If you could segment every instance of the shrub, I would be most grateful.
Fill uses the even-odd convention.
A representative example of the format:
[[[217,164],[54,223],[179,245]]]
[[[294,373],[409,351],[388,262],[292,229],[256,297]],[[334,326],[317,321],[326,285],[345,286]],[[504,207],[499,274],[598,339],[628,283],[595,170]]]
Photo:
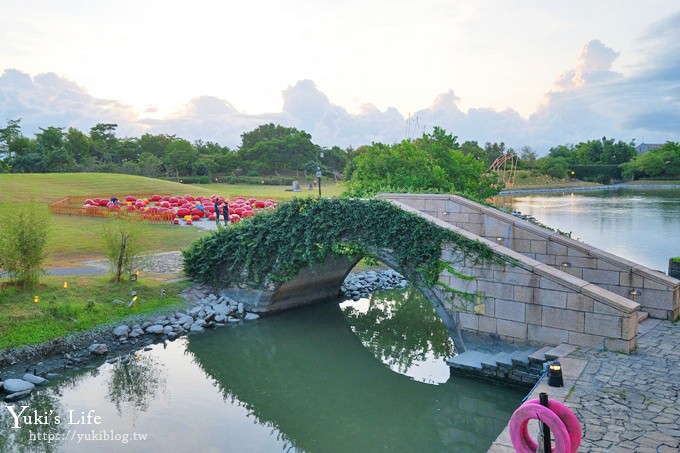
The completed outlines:
[[[17,285],[27,288],[35,287],[39,281],[39,277],[42,272],[41,267],[47,255],[46,248],[49,229],[49,215],[45,207],[37,204],[29,204],[17,206],[7,206],[2,209],[4,219],[0,225],[0,265]]]
[[[113,281],[120,282],[124,273],[132,274],[138,262],[141,251],[140,228],[130,220],[124,218],[113,220],[105,225],[102,236],[105,248],[105,255],[111,271],[114,275]]]

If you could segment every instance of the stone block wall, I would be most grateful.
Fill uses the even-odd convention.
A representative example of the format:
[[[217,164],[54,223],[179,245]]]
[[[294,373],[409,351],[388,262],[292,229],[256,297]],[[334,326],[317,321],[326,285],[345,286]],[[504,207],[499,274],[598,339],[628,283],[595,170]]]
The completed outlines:
[[[661,272],[652,270],[581,242],[562,235],[500,211],[454,195],[390,194],[382,196],[411,207],[421,212],[517,252],[524,256],[550,266],[574,277],[587,281],[619,296],[639,303],[651,317],[674,320],[680,315],[680,281]]]
[[[493,336],[504,341],[537,345],[556,345],[562,343],[627,352],[634,350],[637,343],[639,304],[599,286],[506,247],[495,240],[490,240],[423,212],[399,199],[396,203],[404,209],[422,216],[442,227],[451,229],[470,239],[487,243],[501,259],[502,263],[476,263],[471,260],[467,261],[451,247],[442,250],[442,258],[463,274],[473,276],[472,280],[462,278],[445,270],[439,277],[444,286],[472,295],[468,297],[455,296],[442,289],[438,289],[440,299],[445,300],[446,310],[456,313],[461,329],[483,335]],[[431,208],[445,207],[447,214],[452,211],[446,200],[429,200],[412,196],[415,201]],[[468,220],[482,214],[465,212]],[[483,216],[479,222],[471,222],[484,228]]]

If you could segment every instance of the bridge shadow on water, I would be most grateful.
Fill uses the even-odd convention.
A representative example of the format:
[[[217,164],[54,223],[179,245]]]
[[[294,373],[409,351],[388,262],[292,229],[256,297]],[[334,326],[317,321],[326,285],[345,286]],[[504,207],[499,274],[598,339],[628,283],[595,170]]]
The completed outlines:
[[[420,451],[486,451],[520,402],[524,393],[455,377],[440,385],[429,385],[392,371],[366,348],[352,330],[337,303],[327,302],[278,314],[257,322],[188,337],[187,347],[197,364],[213,379],[227,401],[239,400],[262,425],[278,429],[290,446],[303,451]]]

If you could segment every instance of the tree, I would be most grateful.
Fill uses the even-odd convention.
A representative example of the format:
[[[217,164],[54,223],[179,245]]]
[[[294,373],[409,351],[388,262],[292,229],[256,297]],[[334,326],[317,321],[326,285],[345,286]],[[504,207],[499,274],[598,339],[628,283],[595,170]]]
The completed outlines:
[[[138,263],[139,257],[141,253],[141,243],[140,239],[141,231],[138,226],[127,218],[113,220],[105,224],[101,237],[104,243],[104,253],[109,265],[111,271],[114,275],[113,280],[119,283],[122,279],[124,274],[131,275],[134,271]]]
[[[35,145],[35,149],[44,161],[44,170],[50,172],[61,172],[73,170],[75,164],[72,156],[66,146],[65,135],[62,127],[53,127],[51,126],[45,129],[40,128],[41,132],[36,134]]]
[[[460,149],[464,155],[472,155],[478,159],[482,159],[486,161],[486,154],[483,148],[479,146],[477,141],[465,141],[460,147]]]
[[[18,285],[27,288],[34,288],[38,283],[42,265],[47,255],[46,248],[49,230],[49,216],[44,206],[27,204],[8,207],[3,208],[3,221],[0,225],[0,265]]]
[[[181,139],[176,139],[169,144],[165,155],[163,161],[166,168],[169,172],[174,172],[178,179],[180,174],[185,175],[193,174],[193,165],[197,158],[198,154],[189,141]]]
[[[143,152],[139,158],[139,167],[140,173],[144,176],[151,177],[155,177],[160,174],[160,170],[163,164],[161,160],[153,154],[149,152]]]
[[[523,146],[520,150],[520,162],[524,168],[532,168],[535,166],[537,158],[537,154],[531,147],[527,146]]]
[[[90,129],[90,137],[92,144],[91,154],[103,163],[112,162],[116,152],[117,142],[118,140],[114,134],[118,124],[106,123],[99,123]]]
[[[87,168],[92,165],[93,162],[90,154],[90,150],[92,146],[92,142],[88,136],[82,132],[74,128],[69,128],[65,136],[65,144],[74,160],[74,163],[82,168]]]
[[[668,141],[661,147],[655,148],[646,153],[639,155],[629,162],[621,165],[624,178],[634,178],[637,174],[650,177],[659,176],[677,177],[680,176],[680,143]]]
[[[20,124],[21,118],[14,120],[8,120],[7,125],[5,128],[0,129],[0,158],[4,155],[8,158],[12,158],[12,150],[10,147],[11,143],[17,139],[22,136]]]
[[[485,144],[484,151],[487,165],[491,166],[496,159],[506,154],[510,150],[506,150],[505,142],[495,143],[486,142]]]
[[[258,171],[277,174],[279,170],[303,170],[306,163],[317,158],[321,148],[311,142],[311,134],[292,128],[271,124],[259,126],[259,127],[252,131],[242,134],[242,143],[238,152],[244,164]]]
[[[564,157],[556,157],[548,156],[538,160],[537,163],[540,171],[544,174],[557,178],[562,179],[566,178],[569,165]]]
[[[145,152],[150,153],[160,159],[164,158],[168,145],[177,138],[173,135],[160,134],[156,135],[148,134],[149,133],[142,135],[138,141],[140,155]]]
[[[484,198],[497,194],[500,186],[497,175],[489,171],[485,161],[479,160],[472,154],[465,155],[460,151],[455,137],[447,133],[444,129],[435,127],[432,134],[425,134],[417,140],[405,140],[400,143],[390,146],[378,143],[358,149],[354,158],[348,168],[348,185],[346,193],[352,196],[369,196],[381,191],[449,193],[456,192],[464,193],[473,197]]]

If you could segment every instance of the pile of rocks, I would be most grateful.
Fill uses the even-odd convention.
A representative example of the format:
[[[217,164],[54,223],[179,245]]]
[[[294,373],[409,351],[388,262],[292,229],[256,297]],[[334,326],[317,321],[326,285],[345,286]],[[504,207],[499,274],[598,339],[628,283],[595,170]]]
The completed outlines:
[[[243,305],[224,295],[220,296],[209,294],[203,298],[196,301],[196,305],[187,311],[164,315],[145,322],[132,325],[122,324],[113,329],[113,335],[120,340],[125,340],[129,338],[136,338],[146,334],[165,337],[171,341],[184,333],[193,332],[201,332],[205,329],[222,326],[231,323],[238,323],[244,320],[252,320],[260,318],[258,314],[246,312]],[[96,354],[105,354],[107,351],[92,344],[89,351]]]
[[[29,373],[25,373],[22,378],[10,378],[0,382],[0,388],[6,395],[4,398],[5,401],[14,401],[19,400],[29,395],[36,386],[44,385],[51,379],[60,377],[60,375],[53,373],[48,373],[47,377],[42,377]]]
[[[368,297],[370,293],[375,291],[407,287],[409,283],[401,274],[391,268],[383,271],[368,271],[363,273],[351,274],[347,276],[341,288],[342,294],[346,297],[355,300]]]

